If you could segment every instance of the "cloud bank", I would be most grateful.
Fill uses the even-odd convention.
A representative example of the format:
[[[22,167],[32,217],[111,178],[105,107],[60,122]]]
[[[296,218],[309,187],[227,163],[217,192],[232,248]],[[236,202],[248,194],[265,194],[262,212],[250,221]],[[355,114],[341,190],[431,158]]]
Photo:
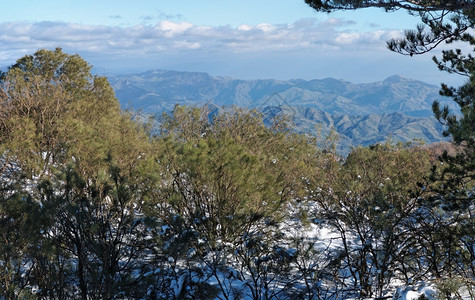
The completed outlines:
[[[25,23],[6,23],[0,24],[0,61],[5,61],[40,48],[53,48],[59,46],[69,49],[75,49],[79,52],[125,56],[133,54],[137,55],[183,53],[191,51],[211,53],[237,53],[274,52],[294,50],[310,50],[315,51],[351,49],[360,49],[366,51],[370,48],[381,50],[384,46],[386,40],[398,33],[379,31],[360,33],[342,32],[338,31],[338,27],[349,24],[337,19],[330,19],[320,22],[314,19],[305,19],[292,24],[273,25],[264,23],[254,26],[244,24],[235,28],[227,26],[216,27],[206,26],[199,26],[184,22],[161,21],[154,26],[142,25],[122,28],[122,27],[93,26],[53,22]]]
[[[402,35],[400,31],[387,31],[376,28],[372,31],[358,32],[351,30],[354,21],[332,18],[321,20],[311,18],[300,20],[292,24],[270,24],[264,23],[253,26],[245,24],[236,27],[226,26],[202,26],[184,22],[165,20],[153,25],[141,25],[121,27],[82,25],[60,22],[40,22],[36,23],[14,22],[0,24],[0,65],[11,65],[17,59],[38,49],[61,47],[68,53],[78,53],[95,66],[112,71],[135,71],[156,68],[166,68],[193,71],[205,71],[217,75],[226,75],[245,78],[276,78],[280,79],[334,77],[357,81],[371,81],[375,78],[382,79],[386,76],[398,74],[414,77],[404,72],[406,66],[420,64],[435,69],[429,57],[424,60],[417,59],[403,62],[401,57],[388,51],[386,47],[386,40]]]

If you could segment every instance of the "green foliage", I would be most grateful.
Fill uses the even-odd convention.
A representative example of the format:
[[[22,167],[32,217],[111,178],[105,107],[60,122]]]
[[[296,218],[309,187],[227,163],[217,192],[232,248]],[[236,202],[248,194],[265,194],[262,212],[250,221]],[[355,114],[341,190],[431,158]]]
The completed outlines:
[[[143,272],[142,268],[147,262],[144,251],[148,247],[146,226],[146,217],[141,213],[140,202],[137,191],[137,184],[109,161],[109,170],[101,180],[97,180],[95,184],[84,178],[73,168],[69,166],[55,176],[40,185],[41,201],[45,208],[45,213],[49,219],[49,233],[45,238],[52,246],[54,250],[42,265],[47,266],[62,260],[68,262],[64,266],[63,274],[58,274],[66,277],[63,285],[54,288],[56,294],[65,293],[70,297],[76,294],[74,286],[80,291],[81,297],[110,299],[122,295],[133,296],[135,292],[143,294],[141,283]],[[73,286],[68,286],[67,282],[74,283]]]
[[[165,149],[161,161],[170,172],[169,187],[166,198],[170,199],[174,212],[191,221],[197,220],[201,221],[189,225],[203,234],[210,235],[210,241],[218,238],[232,241],[258,221],[264,218],[279,219],[281,208],[300,188],[301,183],[295,176],[297,171],[304,172],[306,168],[305,160],[311,160],[310,156],[300,156],[301,152],[309,147],[309,143],[302,137],[274,129],[269,129],[264,126],[258,113],[238,111],[217,116],[213,121],[203,121],[199,127],[197,120],[207,120],[207,111],[191,108],[177,107],[168,124],[168,132],[173,132],[172,138],[163,139]]]
[[[65,54],[59,48],[54,51],[40,50],[34,54],[23,57],[7,71],[1,82],[0,104],[0,143],[8,150],[2,153],[5,162],[19,166],[28,177],[51,175],[50,168],[64,165],[72,158],[80,164],[97,164],[110,148],[108,140],[121,117],[118,103],[110,86],[105,78],[95,77],[90,74],[91,67],[79,56]]]
[[[400,265],[405,263],[404,258],[406,251],[410,251],[410,239],[406,227],[406,223],[410,223],[412,215],[418,208],[418,199],[423,193],[421,186],[425,185],[425,177],[429,175],[430,169],[429,157],[426,152],[401,145],[395,146],[388,143],[381,145],[377,145],[367,148],[357,148],[353,150],[328,186],[322,186],[314,198],[319,204],[320,210],[316,212],[318,217],[325,221],[339,232],[343,244],[342,255],[339,259],[338,268],[348,268],[354,284],[359,287],[358,294],[365,297],[377,296],[381,298]]]
[[[440,279],[436,282],[439,293],[438,295],[438,299],[463,299],[465,298],[463,294],[468,295],[471,299],[475,296],[474,291],[475,286],[475,282],[465,277],[459,277],[457,278],[452,278]]]
[[[0,117],[0,298],[94,299],[141,298],[171,299],[209,297],[236,298],[248,296],[254,299],[385,297],[393,281],[428,280],[434,276],[444,294],[457,295],[473,286],[473,213],[473,170],[467,157],[473,158],[472,82],[458,90],[446,89],[462,107],[462,116],[453,116],[445,109],[440,109],[439,119],[448,123],[448,132],[460,146],[458,156],[443,156],[444,164],[430,172],[430,155],[423,147],[389,143],[355,148],[345,160],[335,155],[336,136],[331,134],[320,150],[314,138],[292,132],[285,118],[275,118],[266,127],[259,111],[235,109],[211,117],[207,108],[176,106],[172,114],[164,116],[160,134],[152,138],[142,125],[133,123],[129,114],[122,112],[106,79],[89,75],[90,67],[80,57],[68,55],[57,49],[53,51],[42,50],[21,59],[2,76]],[[302,231],[328,225],[338,233],[338,243],[321,250],[322,240],[307,237]],[[465,211],[447,205],[461,202]],[[469,65],[465,63],[454,67],[459,71]],[[430,175],[438,181],[428,182]]]
[[[142,271],[138,265],[145,241],[144,216],[139,217],[134,214],[142,211],[143,201],[155,179],[147,168],[153,168],[154,162],[150,154],[151,146],[148,135],[142,127],[132,122],[130,116],[120,111],[118,103],[107,79],[90,75],[90,66],[77,55],[67,55],[58,48],[54,51],[41,50],[20,59],[1,77],[0,102],[0,134],[2,199],[0,199],[2,227],[0,234],[3,238],[2,249],[2,282],[6,297],[25,297],[37,287],[36,296],[48,298],[91,297],[111,298],[113,293],[130,293],[132,284],[139,291],[135,282]]]
[[[372,7],[378,8],[382,8],[389,12],[401,9],[405,10],[414,15],[419,15],[423,25],[418,25],[416,29],[405,31],[405,38],[395,39],[388,42],[388,48],[393,51],[403,54],[410,55],[426,53],[430,51],[443,42],[466,41],[473,38],[470,32],[475,23],[474,5],[473,1],[460,0],[442,1],[419,1],[403,0],[399,1],[385,0],[380,0],[376,1],[370,0],[357,1],[347,0],[304,0],[308,5],[318,11],[330,12],[340,10],[353,10]]]
[[[411,12],[417,12],[421,11],[426,12],[445,10],[450,12],[460,10],[469,10],[475,6],[472,1],[459,0],[439,1],[418,1],[418,2],[407,0],[396,1],[386,0],[373,1],[373,0],[354,1],[342,0],[306,0],[305,2],[313,8],[320,11],[349,10],[372,7],[378,7],[386,9],[387,11],[391,11],[401,9],[405,9]]]
[[[1,241],[0,246],[0,297],[14,298],[17,293],[21,292],[25,298],[30,292],[26,286],[28,283],[28,279],[21,276],[22,270],[32,264],[35,249],[30,248],[32,244],[40,243],[41,239],[42,222],[43,218],[39,205],[33,201],[27,194],[20,191],[2,192],[0,202],[0,227],[1,225],[0,237]]]
[[[414,217],[417,222],[409,223],[411,230],[418,232],[414,239],[421,256],[427,261],[423,264],[416,264],[419,270],[414,273],[423,273],[421,266],[428,266],[428,271],[439,280],[442,292],[446,298],[451,298],[453,294],[460,296],[458,282],[463,281],[472,282],[475,275],[473,265],[474,257],[473,244],[474,229],[475,171],[475,71],[474,55],[469,51],[466,55],[460,49],[442,50],[442,59],[433,58],[440,70],[464,76],[469,79],[460,87],[456,88],[443,84],[440,94],[452,98],[460,108],[460,114],[451,112],[447,106],[441,107],[438,102],[434,102],[433,109],[436,118],[446,126],[445,136],[450,136],[458,147],[456,155],[449,155],[446,151],[440,158],[443,167],[434,166],[432,176],[432,195],[428,202],[422,203]],[[473,52],[475,43],[473,32],[475,24],[474,1],[357,1],[318,1],[306,0],[308,4],[317,10],[327,11],[364,8],[365,7],[381,7],[387,10],[404,9],[410,13],[419,15],[423,24],[412,30],[406,31],[405,37],[389,41],[387,45],[390,50],[403,54],[410,55],[426,53],[444,42],[450,44],[457,42],[468,46]]]
[[[206,266],[217,281],[221,291],[228,298],[235,294],[230,281],[239,280],[233,268],[241,269],[243,275],[250,271],[257,279],[246,283],[256,299],[264,295],[257,291],[281,275],[284,269],[267,274],[265,270],[283,267],[273,249],[278,246],[279,224],[288,213],[286,207],[306,194],[309,176],[313,173],[318,152],[311,139],[285,130],[285,123],[278,119],[270,129],[264,126],[261,115],[255,111],[236,110],[216,116],[210,120],[206,109],[190,108],[177,106],[172,115],[165,117],[166,134],[156,141],[161,153],[159,161],[163,171],[162,186],[156,199],[162,201],[155,211],[170,229],[170,241],[174,246],[168,251],[191,263],[198,261]],[[262,257],[272,257],[255,265]],[[223,280],[221,273],[231,276]],[[252,246],[256,238],[259,245]]]
[[[446,151],[440,158],[440,163],[444,164],[444,168],[434,169],[433,179],[440,182],[436,189],[438,194],[432,199],[432,206],[441,205],[446,213],[442,219],[443,223],[450,225],[441,228],[447,251],[450,255],[447,259],[446,267],[449,271],[441,275],[441,278],[448,277],[449,283],[456,274],[469,281],[475,274],[473,263],[475,256],[473,248],[475,232],[474,206],[475,202],[475,65],[473,55],[463,56],[460,50],[454,51],[444,51],[442,61],[436,61],[441,69],[469,77],[463,86],[457,88],[449,87],[443,84],[441,94],[452,98],[460,106],[461,114],[451,113],[447,107],[442,107],[436,102],[433,107],[436,118],[446,126],[445,135],[452,137],[453,141],[458,146],[456,155],[449,155]],[[471,46],[475,46],[475,40],[473,36],[469,42]],[[454,293],[453,289],[448,293]]]

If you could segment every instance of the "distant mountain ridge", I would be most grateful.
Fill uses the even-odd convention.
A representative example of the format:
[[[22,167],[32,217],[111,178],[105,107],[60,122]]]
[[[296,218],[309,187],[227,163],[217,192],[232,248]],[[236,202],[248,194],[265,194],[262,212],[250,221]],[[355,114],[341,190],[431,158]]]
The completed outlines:
[[[311,108],[301,107],[294,107],[291,113],[287,112],[294,124],[296,130],[300,132],[313,134],[319,127],[323,136],[327,136],[332,128],[339,134],[339,142],[338,147],[339,153],[347,155],[352,147],[359,145],[366,146],[378,143],[383,142],[389,138],[394,141],[407,142],[418,140],[428,143],[432,143],[446,140],[442,133],[444,127],[432,117],[415,117],[407,116],[397,112],[384,114],[357,115],[337,114],[332,114]],[[285,108],[272,106],[268,106],[263,109],[264,118],[271,118],[282,113]]]
[[[310,81],[300,79],[284,81],[270,79],[264,80],[240,80],[227,77],[213,76],[206,73],[154,70],[138,74],[110,76],[109,79],[121,104],[136,109],[141,109],[146,112],[153,112],[172,109],[175,104],[185,104],[190,105],[202,103],[210,103],[224,106],[235,105],[243,107],[259,107],[272,95],[277,94],[285,100],[290,106],[301,106],[313,108],[330,113],[348,114],[353,115],[378,114],[397,112],[410,116],[432,116],[431,106],[434,100],[449,102],[439,95],[439,87],[415,80],[407,79],[396,75],[379,82],[360,84],[355,84],[347,81],[330,78],[310,80]]]
[[[416,138],[429,143],[444,140],[442,133],[443,127],[433,118],[432,105],[434,99],[452,106],[451,100],[442,98],[439,94],[439,87],[416,80],[408,79],[395,75],[381,81],[371,83],[355,84],[347,81],[330,78],[310,80],[297,79],[284,81],[271,79],[261,80],[242,80],[219,76],[212,76],[206,73],[153,70],[138,74],[110,76],[109,79],[122,106],[153,115],[172,110],[176,104],[189,105],[202,105],[206,103],[216,107],[235,106],[260,109],[267,120],[281,113],[291,114],[297,131],[302,132],[314,133],[318,124],[325,135],[333,127],[341,136],[340,152],[347,154],[351,146],[372,144],[383,141],[389,137],[396,141],[409,141]]]

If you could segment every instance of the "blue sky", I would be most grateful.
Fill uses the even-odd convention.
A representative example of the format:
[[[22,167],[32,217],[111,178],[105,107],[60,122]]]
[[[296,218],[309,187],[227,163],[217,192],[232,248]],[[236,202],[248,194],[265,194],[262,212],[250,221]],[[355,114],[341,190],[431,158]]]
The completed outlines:
[[[327,14],[315,12],[301,0],[139,0],[16,0],[2,2],[2,15],[0,19],[0,65],[10,65],[17,59],[40,48],[52,49],[59,46],[69,53],[78,53],[99,70],[114,72],[138,72],[157,68],[190,71],[200,71],[243,79],[260,78],[288,79],[295,78],[309,79],[331,77],[357,82],[377,81],[396,74],[437,84],[457,80],[437,70],[431,59],[436,52],[421,56],[407,57],[390,52],[384,47],[387,40],[401,35],[403,30],[414,28],[419,19],[404,12],[388,13],[375,9]]]

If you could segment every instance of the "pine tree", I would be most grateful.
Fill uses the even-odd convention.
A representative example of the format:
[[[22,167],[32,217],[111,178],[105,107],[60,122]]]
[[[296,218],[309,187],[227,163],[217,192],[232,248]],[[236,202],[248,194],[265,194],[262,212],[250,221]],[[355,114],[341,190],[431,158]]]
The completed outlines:
[[[113,298],[119,295],[140,298],[146,293],[137,283],[146,268],[143,254],[148,245],[144,236],[149,218],[143,214],[143,206],[155,179],[150,170],[154,168],[149,137],[143,127],[133,122],[128,114],[122,112],[112,89],[106,78],[94,76],[90,73],[91,66],[77,55],[67,55],[59,48],[54,51],[41,50],[20,59],[1,76],[0,101],[0,171],[2,190],[0,202],[0,220],[5,223],[0,232],[5,241],[0,263],[9,273],[5,273],[5,296],[33,293],[33,288],[37,287],[36,296],[47,298]],[[12,234],[22,236],[12,242]]]
[[[475,2],[470,0],[422,1],[404,0],[400,1],[380,0],[376,1],[306,0],[307,4],[318,11],[353,10],[370,7],[382,8],[389,12],[401,9],[420,17],[422,24],[415,29],[406,31],[404,37],[388,41],[387,45],[390,50],[406,55],[422,54],[430,51],[442,43],[451,44],[455,42],[468,46],[468,53],[464,53],[461,49],[443,50],[441,59],[434,57],[435,62],[440,70],[467,77],[467,81],[462,86],[455,88],[442,84],[441,95],[452,98],[460,107],[460,112],[450,112],[448,107],[440,107],[439,102],[434,102],[433,109],[436,118],[448,127],[445,132],[457,146],[458,152],[453,157],[445,153],[439,158],[443,166],[434,166],[432,181],[439,186],[434,190],[435,194],[421,207],[419,216],[413,219],[420,223],[414,225],[414,230],[420,231],[419,248],[419,256],[427,259],[432,275],[436,276],[443,292],[448,299],[461,288],[471,291],[474,287],[473,279],[475,275],[473,265],[474,260],[475,210],[475,60],[473,54],[475,50],[475,38],[473,31],[475,24]],[[449,286],[458,288],[446,288]]]

